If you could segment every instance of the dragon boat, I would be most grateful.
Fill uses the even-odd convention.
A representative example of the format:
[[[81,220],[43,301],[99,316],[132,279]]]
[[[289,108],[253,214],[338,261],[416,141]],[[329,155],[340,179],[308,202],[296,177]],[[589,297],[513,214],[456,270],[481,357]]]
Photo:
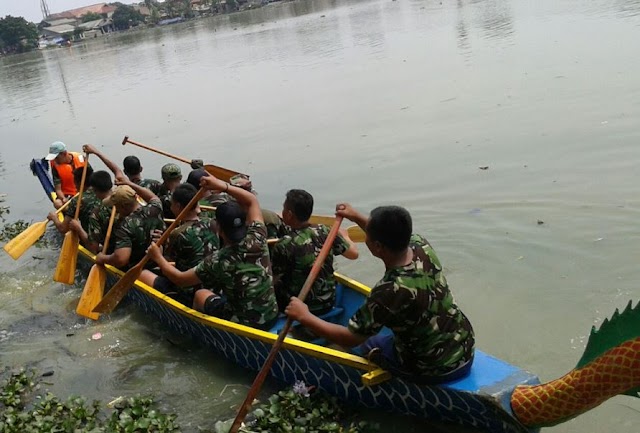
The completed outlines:
[[[391,375],[364,357],[326,347],[322,339],[309,342],[287,337],[270,372],[274,378],[289,384],[302,380],[348,403],[472,428],[493,433],[514,433],[537,432],[540,428],[565,422],[619,394],[640,397],[640,303],[634,307],[630,301],[622,312],[617,311],[598,328],[592,329],[584,354],[574,369],[561,378],[542,384],[535,375],[477,349],[470,374],[458,380],[435,386],[418,385]],[[252,370],[260,370],[285,321],[284,317],[269,331],[263,331],[200,313],[138,281],[126,296],[132,303],[170,328],[199,342],[230,361]],[[345,325],[370,293],[371,288],[336,272],[337,288],[336,307],[324,316],[325,320]],[[107,265],[108,285],[113,285],[124,273],[116,268]],[[78,255],[89,263],[95,262],[95,256],[81,246]],[[34,159],[36,167],[43,163]],[[41,179],[48,196],[50,192]]]

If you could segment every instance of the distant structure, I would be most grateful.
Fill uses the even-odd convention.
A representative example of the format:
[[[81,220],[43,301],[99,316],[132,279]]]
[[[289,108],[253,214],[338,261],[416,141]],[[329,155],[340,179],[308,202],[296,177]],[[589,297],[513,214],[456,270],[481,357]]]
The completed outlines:
[[[41,0],[41,11],[43,15],[43,20],[50,16],[50,11],[46,0]]]

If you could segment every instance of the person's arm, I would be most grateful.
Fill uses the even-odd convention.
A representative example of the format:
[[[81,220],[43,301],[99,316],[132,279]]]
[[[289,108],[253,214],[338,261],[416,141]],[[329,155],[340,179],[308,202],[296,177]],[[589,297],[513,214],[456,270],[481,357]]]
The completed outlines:
[[[48,214],[47,219],[53,222],[56,228],[61,234],[66,234],[69,229],[69,224],[72,218],[66,215],[62,221],[59,220],[57,212],[52,211]]]
[[[127,185],[131,187],[144,201],[148,203],[152,200],[160,200],[152,191],[148,189],[134,183],[129,180],[127,176],[121,175],[123,176],[116,177],[116,185]]]
[[[355,223],[359,226],[364,230],[366,230],[366,226],[368,222],[368,217],[354,209],[350,204],[346,203],[339,203],[336,207],[336,215],[341,216]]]
[[[147,251],[150,257],[159,267],[162,273],[166,277],[179,287],[185,287],[194,286],[202,283],[195,272],[195,268],[192,268],[186,271],[181,271],[167,261],[162,254],[162,250],[153,242],[149,247]]]
[[[344,347],[354,347],[363,343],[369,337],[353,333],[347,328],[343,326],[327,322],[310,313],[307,305],[301,301],[296,297],[291,297],[290,304],[286,307],[285,312],[291,319],[296,320],[315,334],[320,337]]]
[[[234,186],[217,178],[210,174],[201,178],[201,186],[214,191],[227,193],[236,199],[239,204],[247,211],[247,224],[251,224],[253,222],[259,222],[264,224],[264,221],[258,200],[254,194],[239,187]]]
[[[348,247],[341,255],[348,259],[352,260],[356,260],[359,256],[357,245],[350,238],[346,229],[341,228],[339,231],[340,236],[348,246]]]
[[[79,220],[75,219],[69,221],[69,230],[74,231],[78,236],[79,240],[82,245],[89,246],[89,238],[88,234],[84,229],[81,224]],[[94,253],[97,253],[97,249],[88,248]]]
[[[115,177],[125,177],[125,176],[121,169],[114,163],[110,160],[101,152],[92,145],[90,144],[85,144],[83,147],[83,151],[88,154],[94,154],[102,160],[102,161],[107,167],[113,173]]]
[[[131,257],[131,253],[132,249],[129,247],[123,247],[121,248],[117,248],[112,254],[108,254],[98,253],[96,257],[96,263],[101,265],[108,264],[118,268],[128,265]]]

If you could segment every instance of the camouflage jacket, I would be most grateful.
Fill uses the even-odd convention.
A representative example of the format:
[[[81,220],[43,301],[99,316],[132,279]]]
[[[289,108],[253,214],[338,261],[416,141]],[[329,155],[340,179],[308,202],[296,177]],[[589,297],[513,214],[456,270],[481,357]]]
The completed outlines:
[[[164,183],[158,183],[150,186],[149,189],[159,198],[162,203],[163,209],[163,213],[165,218],[173,219],[177,217],[175,216],[171,210],[171,198],[172,192],[168,190]]]
[[[89,242],[92,243],[101,244],[104,242],[108,228],[111,212],[111,208],[102,205],[100,206],[96,206],[91,213],[88,220],[88,226],[84,229],[87,233]],[[113,243],[110,242],[110,246],[107,251],[113,251]]]
[[[155,199],[150,201],[147,205],[141,206],[131,214],[125,217],[120,219],[114,233],[115,240],[114,245],[115,249],[126,248],[131,248],[131,255],[127,269],[137,264],[145,255],[146,251],[152,240],[151,234],[153,230],[164,230],[165,226],[162,214],[162,205],[159,200]]]
[[[287,234],[287,227],[282,220],[279,215],[272,211],[265,209],[261,209],[264,221],[267,228],[268,234],[268,238],[272,239],[275,238],[279,238]]]
[[[212,222],[210,219],[202,218],[198,220],[185,221],[178,227],[172,231],[167,242],[167,247],[165,251],[165,256],[171,261],[175,261],[176,268],[181,271],[185,271],[194,268],[206,257],[219,249],[220,245],[219,238],[211,226]]]
[[[451,372],[471,359],[474,351],[474,334],[470,322],[456,304],[447,284],[439,261],[434,251],[425,238],[419,235],[412,235],[411,246],[415,257],[411,264],[387,270],[383,278],[376,284],[365,304],[354,314],[349,323],[350,332],[367,336],[377,334],[385,325],[394,332],[394,347],[403,370],[408,373],[420,376],[438,376]]]
[[[199,201],[199,205],[217,207],[222,204],[230,200],[230,196],[225,193],[212,193]],[[215,210],[201,210],[200,217],[210,218],[215,220],[216,216],[215,214]]]
[[[288,304],[290,297],[298,295],[331,229],[324,225],[311,225],[305,228],[293,229],[274,246],[271,252],[275,289],[281,309]],[[308,305],[311,312],[315,312],[330,309],[335,305],[335,287],[333,257],[343,254],[349,247],[349,243],[339,234],[332,245],[331,253],[327,257],[305,301]]]
[[[152,191],[155,189],[159,188],[159,186],[162,183],[158,181],[153,179],[141,179],[137,184],[142,187],[148,189]]]
[[[102,225],[106,221],[107,225],[108,223],[110,215],[110,209],[103,205],[101,200],[96,195],[92,189],[88,189],[83,192],[80,208],[79,219],[82,226],[89,235],[89,239],[92,240],[91,231],[94,230],[97,224]],[[73,219],[75,215],[77,203],[77,197],[73,197],[69,205],[64,212],[64,216]],[[102,231],[102,235],[106,235],[106,225],[103,233]],[[97,241],[102,243],[102,237]]]
[[[195,269],[196,274],[205,286],[215,288],[217,292],[222,292],[227,298],[225,318],[235,322],[247,325],[263,325],[276,318],[278,314],[278,309],[275,295],[272,284],[271,264],[267,244],[267,231],[265,225],[254,221],[248,228],[246,236],[240,243],[222,248],[206,258]]]

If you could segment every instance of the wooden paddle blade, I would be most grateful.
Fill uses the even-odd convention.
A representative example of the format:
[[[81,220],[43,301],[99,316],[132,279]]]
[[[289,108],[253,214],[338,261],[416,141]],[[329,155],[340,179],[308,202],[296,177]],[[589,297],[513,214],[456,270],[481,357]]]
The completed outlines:
[[[312,224],[321,224],[329,226],[332,226],[335,221],[335,216],[312,215],[311,215],[309,219],[309,223]]]
[[[366,241],[366,233],[357,225],[353,225],[347,228],[347,232],[351,240],[356,243],[361,243]]]
[[[107,293],[98,304],[93,308],[93,312],[104,314],[110,313],[124,297],[132,286],[133,286],[143,270],[144,263],[141,262],[126,273]]]
[[[239,173],[235,171],[221,167],[209,164],[208,164],[203,167],[210,174],[211,174],[217,178],[224,181],[229,182],[231,178]]]
[[[99,304],[102,299],[106,282],[106,269],[100,265],[94,264],[91,269],[78,304],[76,311],[77,314],[96,321],[99,318],[100,314],[92,311]]]
[[[15,261],[20,257],[32,246],[40,239],[45,232],[48,220],[39,222],[33,224],[19,234],[7,243],[3,248]]]
[[[72,231],[68,231],[65,235],[59,258],[54,275],[53,279],[57,282],[70,285],[74,283],[77,261],[77,257],[79,245],[79,239],[76,233]]]

